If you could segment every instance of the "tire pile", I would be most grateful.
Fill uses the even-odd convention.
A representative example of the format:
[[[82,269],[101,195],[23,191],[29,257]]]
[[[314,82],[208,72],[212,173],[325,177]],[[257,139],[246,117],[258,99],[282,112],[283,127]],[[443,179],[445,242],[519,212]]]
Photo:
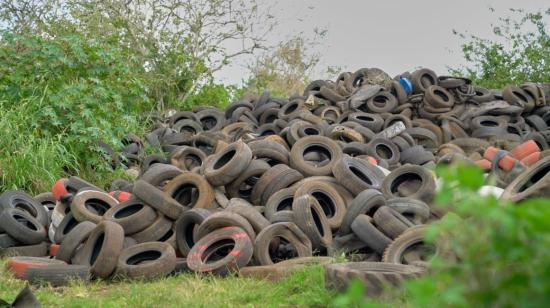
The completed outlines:
[[[7,265],[17,278],[61,285],[74,278],[154,278],[185,271],[225,275],[238,271],[242,276],[279,279],[295,269],[311,263],[326,264],[326,283],[329,288],[344,288],[353,276],[366,282],[369,294],[378,295],[385,284],[399,285],[401,280],[420,276],[426,269],[426,261],[438,250],[423,243],[425,225],[445,214],[443,210],[431,206],[438,182],[431,168],[437,164],[458,161],[481,166],[503,191],[501,197],[515,201],[549,195],[550,85],[529,83],[519,86],[509,86],[499,91],[474,86],[468,79],[437,75],[427,68],[390,78],[379,69],[361,69],[354,73],[343,73],[334,81],[317,80],[308,85],[304,94],[287,99],[272,97],[266,92],[261,97],[245,96],[222,111],[208,106],[175,113],[165,119],[160,119],[144,140],[128,134],[121,156],[101,142],[114,163],[123,163],[138,176],[137,181],[115,180],[107,191],[77,177],[57,180],[50,192],[33,197],[21,191],[6,191],[0,197],[0,254],[24,256],[10,258]],[[333,264],[330,256],[343,253],[352,255],[356,262]],[[146,145],[161,149],[164,154],[144,155]]]

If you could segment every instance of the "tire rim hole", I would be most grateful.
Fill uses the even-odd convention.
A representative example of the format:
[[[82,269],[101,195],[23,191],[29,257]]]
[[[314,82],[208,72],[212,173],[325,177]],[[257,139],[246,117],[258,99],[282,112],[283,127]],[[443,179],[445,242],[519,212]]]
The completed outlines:
[[[126,264],[131,265],[137,265],[157,260],[162,256],[162,252],[155,250],[149,250],[147,251],[141,252],[134,255],[127,259]]]
[[[202,261],[207,264],[215,262],[220,260],[224,258],[230,254],[234,248],[236,244],[234,240],[230,239],[223,239],[215,242],[206,249],[201,258]]]
[[[118,211],[115,212],[113,216],[116,220],[117,219],[128,217],[133,215],[144,209],[144,205],[140,203],[135,203],[124,207]]]

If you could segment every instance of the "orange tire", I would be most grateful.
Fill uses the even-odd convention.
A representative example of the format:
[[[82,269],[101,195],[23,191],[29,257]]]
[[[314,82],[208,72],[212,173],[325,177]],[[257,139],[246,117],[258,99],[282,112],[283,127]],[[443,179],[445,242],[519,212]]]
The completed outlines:
[[[518,160],[522,160],[532,154],[538,152],[542,151],[534,140],[529,140],[515,147],[511,152],[512,156]]]

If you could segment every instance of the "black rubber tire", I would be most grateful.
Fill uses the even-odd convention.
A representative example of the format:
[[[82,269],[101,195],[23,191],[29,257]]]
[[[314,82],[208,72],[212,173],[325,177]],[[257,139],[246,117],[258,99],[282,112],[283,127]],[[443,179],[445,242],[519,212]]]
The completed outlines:
[[[312,196],[308,194],[304,194],[294,198],[292,207],[294,215],[294,221],[299,228],[307,235],[311,242],[314,249],[319,249],[323,247],[329,247],[332,240],[332,232],[327,218],[318,201]]]
[[[290,166],[301,173],[306,176],[325,175],[332,175],[332,169],[336,161],[340,159],[343,153],[339,145],[332,139],[322,136],[308,136],[298,140],[291,149],[290,156]],[[323,162],[313,163],[306,161],[304,157],[308,152],[308,150],[318,152],[320,151],[327,156],[328,162]]]
[[[426,231],[426,225],[418,225],[408,229],[393,241],[386,249],[383,255],[383,262],[393,263],[400,264],[410,264],[407,262],[416,261],[422,261],[426,262],[431,260],[407,260],[406,255],[407,250],[411,248],[417,249],[421,248],[417,246],[428,246],[427,249],[424,248],[423,250],[433,250],[433,253],[432,257],[437,254],[437,247],[431,244],[427,244],[424,240],[424,238]]]
[[[345,215],[346,209],[346,203],[336,188],[328,182],[316,180],[309,180],[298,186],[295,194],[293,204],[293,210],[296,214],[294,207],[297,199],[298,198],[304,195],[310,195],[315,199],[321,208],[331,230],[337,230],[340,226]]]
[[[410,221],[398,212],[387,206],[381,206],[375,213],[373,217],[376,226],[380,230],[386,235],[391,238],[394,239],[414,225]]]
[[[65,285],[74,280],[86,281],[90,281],[90,267],[81,265],[59,265],[53,264],[53,265],[34,267],[29,267],[26,274],[25,280],[37,284],[46,283],[56,287]]]
[[[120,203],[105,192],[90,190],[84,190],[77,193],[74,197],[70,205],[71,212],[76,220],[81,222],[84,221],[90,221],[97,224],[103,219],[103,215],[110,209]]]
[[[181,170],[185,170],[190,171],[196,167],[201,167],[206,157],[206,154],[200,150],[200,149],[188,146],[183,146],[171,154],[170,159],[171,164],[181,169]]]
[[[0,250],[7,248],[17,246],[21,244],[15,239],[9,235],[5,233],[0,233]]]
[[[211,211],[204,209],[197,208],[186,211],[182,214],[175,224],[176,241],[179,252],[185,257],[186,257],[193,246],[195,245],[194,236],[198,227],[211,213]]]
[[[150,242],[159,240],[171,230],[173,225],[172,221],[167,218],[161,213],[157,213],[157,219],[149,226],[143,230],[137,233],[132,234],[131,237],[138,243]]]
[[[116,262],[123,248],[124,236],[124,231],[122,227],[114,222],[106,221],[101,221],[91,233],[83,248],[82,256],[79,261],[83,263],[79,265],[85,265],[90,267],[90,272],[94,277],[107,278],[113,273],[116,267]]]
[[[246,170],[252,159],[252,153],[248,145],[241,141],[238,141],[229,145],[219,153],[215,154],[213,158],[205,162],[204,175],[207,180],[214,186],[223,186],[230,183]]]
[[[226,211],[233,212],[238,214],[245,218],[251,225],[256,233],[256,234],[260,232],[265,228],[270,225],[270,222],[256,209],[250,204],[244,200],[236,198],[230,200],[228,207],[227,205]]]
[[[402,285],[405,280],[420,277],[424,272],[424,270],[415,266],[399,264],[376,262],[350,262],[348,263],[338,263],[325,265],[325,286],[329,289],[335,289],[341,291],[345,291],[350,285],[351,281],[357,279],[362,282],[365,287],[365,293],[369,296],[378,296],[382,294],[388,284],[397,287]]]
[[[312,243],[304,232],[295,224],[291,222],[278,222],[270,225],[259,233],[254,243],[254,259],[261,265],[270,265],[280,261],[281,260],[274,260],[270,252],[272,247],[272,243],[275,239],[279,238],[283,239],[293,246],[298,257],[307,257],[312,256]]]
[[[433,175],[428,170],[421,166],[411,165],[407,164],[392,171],[384,180],[381,189],[386,198],[401,197],[407,197],[417,199],[429,203],[432,201],[435,191],[435,180]],[[410,182],[407,187],[400,187],[406,182]]]
[[[75,226],[65,237],[61,243],[56,255],[55,258],[69,263],[74,255],[77,249],[82,243],[86,241],[89,236],[90,232],[97,226],[94,223],[86,221],[87,222],[82,222]]]
[[[516,202],[535,197],[546,197],[550,196],[550,189],[548,189],[550,181],[550,156],[541,159],[536,163],[530,166],[508,185],[501,196],[501,199]]]
[[[149,183],[143,180],[139,180],[135,182],[133,194],[137,197],[142,200],[148,205],[154,208],[169,218],[174,220],[178,218],[186,209],[177,201],[161,191],[161,190]]]
[[[259,180],[264,173],[272,167],[266,162],[262,160],[253,159],[245,171],[231,183],[225,186],[225,190],[230,198],[242,198],[251,201],[251,196],[253,187]]]
[[[414,224],[422,224],[427,222],[430,216],[430,207],[424,202],[420,200],[409,198],[393,198],[386,200],[386,205],[391,208],[395,210],[401,214]]]
[[[71,232],[79,223],[74,217],[72,213],[68,213],[63,219],[58,227],[56,228],[54,238],[54,243],[57,244],[63,243],[62,242],[69,232]]]
[[[250,200],[253,205],[265,205],[270,197],[279,190],[286,188],[299,181],[303,178],[303,175],[299,172],[283,164],[279,164],[268,169],[255,184],[252,190]]]
[[[210,184],[204,177],[198,174],[186,171],[171,180],[164,188],[165,194],[175,200],[185,208],[215,208],[215,195],[213,187]]]
[[[245,231],[250,239],[254,240],[256,235],[254,230],[251,224],[243,217],[235,213],[230,212],[226,211],[217,212],[210,215],[203,221],[194,234],[194,241],[197,242],[208,234],[218,229],[226,227],[236,226]]]
[[[140,178],[142,180],[149,183],[154,186],[160,188],[164,187],[167,182],[174,178],[182,173],[182,170],[173,165],[163,164],[156,164],[151,166],[148,171],[143,174]]]
[[[271,196],[266,203],[264,215],[269,221],[277,212],[285,210],[292,210],[292,204],[294,199],[294,195],[298,187],[293,186],[288,188],[282,189],[278,191]]]
[[[351,228],[355,234],[373,250],[381,254],[383,253],[386,247],[390,244],[392,240],[385,235],[380,231],[372,224],[372,220],[369,216],[365,215],[358,215],[352,223]]]
[[[171,273],[176,268],[176,255],[173,247],[167,243],[157,242],[149,242],[135,245],[125,249],[121,253],[118,259],[116,270],[114,275],[117,277],[133,279],[148,279],[164,277]]]
[[[377,209],[386,204],[386,201],[383,195],[378,190],[372,189],[367,189],[357,195],[349,205],[347,209],[341,224],[338,234],[344,235],[348,234],[352,232],[351,225],[357,216],[362,214],[372,217]]]
[[[245,266],[249,263],[253,255],[253,245],[251,240],[243,229],[234,226],[215,230],[199,240],[191,250],[187,259],[188,266],[192,271],[203,273],[213,273],[219,275],[224,276]],[[218,254],[215,260],[210,260],[216,252]]]
[[[347,155],[343,155],[342,158],[337,161],[333,167],[332,171],[335,177],[342,186],[347,188],[355,195],[356,195],[365,190],[371,188],[379,189],[381,187],[384,177],[383,172],[377,167],[363,160],[353,158]]]
[[[49,245],[45,242],[43,242],[38,244],[32,245],[20,246],[16,246],[3,249],[0,249],[0,257],[22,256],[35,257],[41,257],[48,256],[48,249]]]
[[[104,220],[112,221],[118,224],[123,228],[126,235],[137,233],[150,226],[157,218],[157,214],[155,210],[138,199],[133,198],[124,202],[123,202],[107,211],[104,215]]]
[[[2,211],[0,215],[0,225],[2,226],[2,230],[20,243],[28,245],[32,245],[40,243],[46,240],[47,236],[46,230],[42,224],[27,212],[14,208],[7,208]]]
[[[281,164],[287,164],[288,166],[290,153],[286,147],[278,142],[266,140],[256,140],[248,143],[254,157],[258,159],[263,159],[267,160],[270,165]]]
[[[49,222],[48,214],[43,205],[38,201],[28,194],[22,191],[10,190],[3,192],[0,196],[0,213],[2,209],[15,208],[22,210],[28,213],[32,216],[37,219],[42,226],[47,226]]]

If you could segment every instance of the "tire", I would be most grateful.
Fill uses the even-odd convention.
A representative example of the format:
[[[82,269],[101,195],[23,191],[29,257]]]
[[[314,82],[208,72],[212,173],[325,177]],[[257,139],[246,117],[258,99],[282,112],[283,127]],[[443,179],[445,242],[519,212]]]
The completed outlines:
[[[372,223],[372,218],[366,215],[358,215],[352,223],[351,228],[356,236],[364,242],[373,250],[380,254],[382,254],[386,248],[391,242],[391,239],[389,238],[376,228]]]
[[[383,256],[383,262],[402,264],[411,264],[418,261],[425,262],[431,261],[422,258],[427,256],[421,256],[417,254],[410,254],[410,250],[421,250],[420,254],[431,254],[430,259],[434,257],[437,253],[437,247],[426,243],[424,240],[424,236],[426,232],[426,225],[419,225],[408,229],[393,241],[386,249]]]
[[[375,158],[378,162],[385,161],[388,166],[392,167],[398,165],[400,158],[400,152],[398,147],[394,143],[387,139],[377,138],[371,140],[367,146],[367,154]]]
[[[286,188],[303,179],[303,175],[299,172],[282,164],[280,164],[272,167],[263,174],[254,186],[251,193],[251,203],[255,205],[265,205],[270,197],[279,190]]]
[[[550,156],[541,159],[536,163],[530,166],[508,185],[501,196],[501,199],[516,202],[535,197],[546,197],[550,196],[550,189],[548,189],[550,181],[550,174],[549,170],[550,166]]]
[[[37,257],[43,257],[48,256],[48,244],[45,242],[43,242],[38,244],[32,245],[20,246],[16,246],[3,249],[0,250],[0,257],[20,256]]]
[[[183,171],[177,167],[172,165],[164,164],[155,164],[148,169],[139,179],[142,180],[154,186],[159,188],[163,188],[165,184],[169,181],[182,173]]]
[[[252,153],[248,145],[241,141],[236,142],[231,144],[219,153],[215,154],[213,158],[205,162],[204,177],[214,186],[223,186],[230,183],[246,170],[252,159]]]
[[[6,267],[16,278],[21,279],[26,279],[28,269],[32,267],[38,267],[52,265],[63,265],[67,264],[64,261],[52,259],[45,257],[30,257],[21,256],[17,257],[12,257],[8,259],[6,263]]]
[[[138,243],[142,243],[147,242],[158,241],[172,229],[173,225],[172,221],[167,218],[162,214],[158,213],[157,218],[150,226],[139,232],[129,235]]]
[[[184,146],[177,150],[171,155],[170,160],[171,164],[177,167],[182,170],[190,171],[196,167],[201,167],[207,155],[199,149],[188,146]]]
[[[430,216],[430,207],[423,201],[410,198],[393,198],[386,200],[386,205],[391,208],[395,210],[401,214],[414,224],[417,225],[422,224],[427,222]]]
[[[265,172],[272,167],[266,162],[262,160],[253,159],[245,171],[231,183],[225,186],[225,190],[230,198],[242,198],[248,201],[251,201],[251,196],[253,188],[258,181]]]
[[[47,236],[46,230],[42,224],[27,212],[13,208],[7,208],[9,209],[4,209],[0,215],[0,224],[4,232],[22,244],[31,245],[38,244],[46,240]]]
[[[258,141],[253,141],[248,144],[252,152],[253,157],[257,159],[264,159],[268,161],[272,166],[278,164],[289,164],[289,158],[290,154],[288,150],[285,146],[280,143],[274,141],[262,140],[256,140]]]
[[[271,246],[272,241],[277,238],[283,239],[292,245],[294,248],[298,257],[307,257],[312,256],[312,246],[311,242],[304,232],[295,224],[291,222],[281,222],[277,223],[274,223],[263,230],[258,234],[254,243],[254,259],[261,265],[270,265],[282,261],[274,257],[270,251],[272,247]]]
[[[176,220],[175,228],[177,247],[182,256],[186,257],[191,249],[195,244],[194,238],[196,231],[197,227],[203,223],[203,222],[211,213],[209,210],[196,208],[197,209],[192,209],[183,213],[177,221]]]
[[[124,278],[137,279],[150,279],[154,278],[165,277],[175,269],[176,265],[176,255],[173,247],[167,243],[155,242],[149,242],[135,245],[125,249],[121,253],[118,259],[117,267],[115,272],[115,276]]]
[[[435,191],[435,180],[433,175],[428,170],[421,166],[409,165],[404,165],[392,171],[384,180],[381,189],[382,193],[388,198],[399,197],[407,197],[417,199],[429,203],[432,201]],[[402,184],[408,184],[405,186]]]
[[[55,257],[57,259],[69,263],[71,259],[74,255],[78,247],[84,242],[88,239],[89,235],[96,226],[96,224],[89,222],[82,222],[77,225],[64,237],[58,250]]]
[[[34,199],[41,204],[45,208],[48,213],[48,214],[52,214],[48,212],[50,212],[54,209],[56,202],[55,198],[51,192],[45,192],[34,196]],[[49,219],[47,223],[50,223]]]
[[[199,240],[191,250],[187,259],[188,267],[195,272],[206,273],[213,273],[219,275],[224,276],[245,266],[250,262],[253,254],[253,247],[252,242],[245,231],[238,227],[226,227],[214,231]],[[216,260],[212,257],[217,253]]]
[[[168,217],[169,218],[174,220],[178,218],[187,208],[183,206],[177,201],[153,185],[143,180],[139,180],[135,182],[133,194],[147,204]]]
[[[194,235],[194,239],[195,243],[210,233],[214,232],[215,230],[220,229],[226,227],[231,227],[236,226],[245,231],[250,239],[254,240],[256,236],[255,232],[251,224],[243,217],[235,213],[227,211],[217,212],[210,215],[205,219],[197,229]]]
[[[155,210],[138,199],[132,199],[122,203],[118,206],[112,208],[104,214],[104,219],[119,224],[123,228],[126,235],[137,233],[150,226],[157,218],[157,214]]]
[[[391,208],[387,206],[381,206],[375,213],[373,217],[375,224],[384,234],[393,239],[394,239],[404,232],[413,225],[409,220],[399,213]]]
[[[294,204],[298,198],[304,195],[310,195],[318,202],[329,225],[332,230],[337,230],[340,226],[345,215],[346,209],[346,205],[343,198],[342,198],[337,190],[329,183],[321,181],[314,180],[310,181],[307,181],[300,185],[295,194],[293,204],[293,210],[296,215]]]
[[[377,296],[381,295],[387,285],[396,287],[401,285],[406,280],[416,278],[422,275],[424,271],[416,266],[377,262],[351,262],[345,263],[329,264],[325,266],[325,284],[328,289],[335,289],[341,291],[347,290],[352,280],[357,279],[361,281],[365,286],[366,295],[373,296]]]
[[[59,244],[62,242],[69,232],[73,230],[79,223],[74,217],[72,213],[68,213],[63,219],[59,226],[56,228],[54,238],[54,242],[55,244]]]
[[[3,192],[0,196],[0,213],[3,209],[16,208],[24,211],[28,213],[32,216],[43,226],[47,226],[49,222],[48,214],[43,205],[35,199],[26,193],[21,191],[11,190]]]
[[[352,232],[351,227],[352,223],[358,215],[367,215],[372,217],[377,209],[385,205],[386,201],[383,195],[378,191],[374,189],[367,189],[356,196],[353,200],[349,205],[347,209],[341,224],[338,233],[343,236]]]
[[[16,246],[20,244],[18,241],[9,235],[5,233],[0,233],[0,249],[2,249]]]
[[[40,267],[31,267],[27,270],[27,274],[24,279],[32,283],[40,284],[43,283],[47,283],[53,286],[63,286],[74,280],[89,281],[90,279],[90,267],[79,265],[67,265],[51,265]]]
[[[307,235],[311,242],[314,249],[319,249],[323,247],[329,247],[332,240],[332,232],[328,220],[319,203],[315,198],[307,194],[296,197],[295,198],[292,206],[294,215],[294,221],[299,228]]]
[[[248,205],[237,198],[230,199],[230,203],[226,209],[226,211],[232,212],[240,215],[246,219],[250,224],[253,228],[256,234],[260,232],[265,228],[270,225],[270,222],[259,212],[251,205],[249,203]]]
[[[299,139],[293,146],[290,153],[290,166],[301,173],[306,176],[312,176],[331,175],[333,166],[342,156],[342,150],[338,144],[332,139],[322,136],[309,136]],[[320,151],[327,156],[328,162],[311,163],[305,160],[304,156],[309,151]]]
[[[118,201],[106,193],[97,191],[85,190],[76,194],[70,206],[71,212],[74,216],[74,218],[80,222],[89,221],[97,224],[103,219],[103,215],[110,209],[118,205]]]
[[[215,195],[214,190],[205,178],[195,173],[189,172],[183,172],[183,173],[171,180],[164,188],[165,194],[174,199],[185,208],[206,208],[208,209],[215,208]]]
[[[294,195],[298,187],[294,187],[289,187],[278,191],[271,196],[266,203],[265,207],[265,211],[264,216],[269,220],[271,220],[273,216],[278,212],[285,210],[292,210],[292,204],[294,199]]]
[[[106,221],[101,221],[91,233],[83,248],[82,256],[80,260],[81,265],[89,266],[92,276],[102,278],[107,278],[112,274],[116,267],[118,258],[123,248],[124,236],[124,231],[122,227],[114,222]]]
[[[347,188],[355,195],[356,195],[367,189],[373,188],[378,189],[381,187],[384,177],[384,175],[379,168],[363,160],[353,158],[347,155],[343,155],[341,159],[336,162],[332,170],[334,176],[342,186]]]
[[[369,246],[360,239],[353,233],[334,237],[330,248],[328,251],[330,255],[339,255],[343,253],[347,254],[357,252]]]
[[[82,190],[92,190],[96,191],[105,192],[104,190],[76,176],[72,176],[67,179],[66,184],[67,188],[69,192],[75,193]]]

